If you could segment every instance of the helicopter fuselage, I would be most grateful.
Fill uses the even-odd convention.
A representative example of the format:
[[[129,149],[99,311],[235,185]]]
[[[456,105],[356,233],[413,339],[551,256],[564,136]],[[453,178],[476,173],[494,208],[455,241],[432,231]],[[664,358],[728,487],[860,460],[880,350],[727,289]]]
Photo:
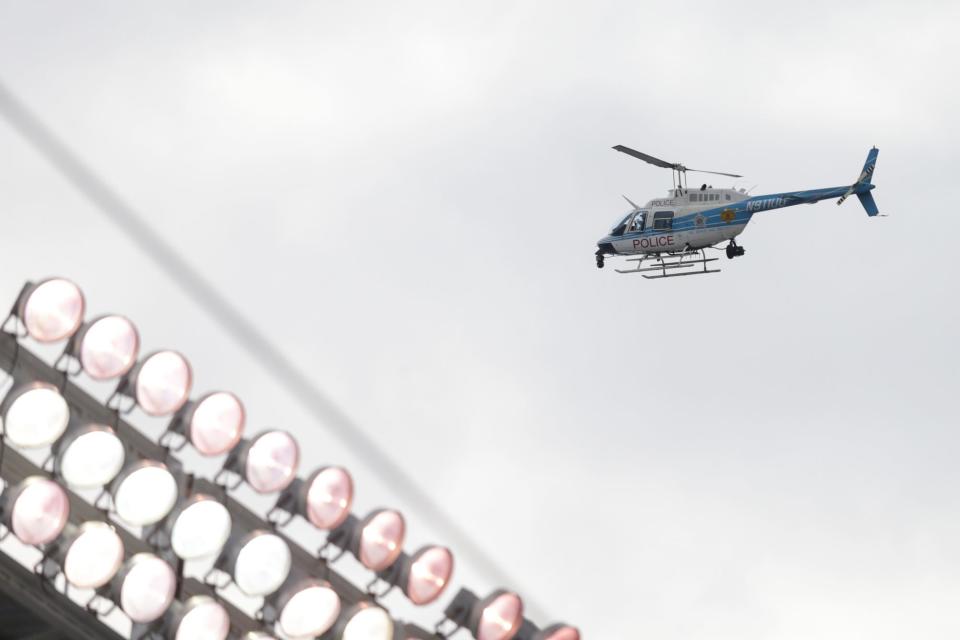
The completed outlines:
[[[633,208],[597,243],[596,266],[603,269],[606,256],[640,256],[626,258],[626,262],[635,263],[631,269],[615,269],[620,273],[642,273],[644,278],[662,278],[720,272],[712,263],[720,258],[707,257],[706,248],[715,248],[724,241],[730,242],[724,249],[728,259],[743,256],[746,249],[735,242],[755,213],[837,198],[838,205],[855,194],[869,217],[878,216],[879,211],[871,193],[875,186],[872,179],[878,155],[877,147],[871,148],[858,178],[853,185],[773,194],[751,197],[744,189],[726,188],[716,189],[705,184],[698,189],[689,189],[686,182],[687,171],[741,178],[737,174],[689,168],[680,163],[672,163],[618,144],[614,149],[658,167],[671,169],[674,176],[674,188],[669,191],[667,198],[650,200],[641,208],[624,196]]]
[[[743,190],[703,188],[699,189],[675,188],[670,191],[667,198],[651,200],[630,212],[604,237],[598,241],[598,254],[617,255],[676,253],[699,249],[732,240],[742,232],[755,213],[800,204],[811,204],[824,199],[842,197],[851,187],[833,187],[831,188],[790,192],[750,197]],[[869,191],[874,185],[865,185],[861,190]]]

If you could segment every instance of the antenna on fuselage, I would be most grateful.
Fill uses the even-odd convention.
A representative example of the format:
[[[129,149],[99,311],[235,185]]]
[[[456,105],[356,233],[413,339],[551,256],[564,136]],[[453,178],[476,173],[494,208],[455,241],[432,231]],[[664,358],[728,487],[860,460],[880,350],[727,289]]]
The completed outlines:
[[[634,210],[639,210],[639,207],[625,195],[621,196],[632,206]]]
[[[692,169],[686,167],[681,163],[671,163],[655,157],[622,145],[615,145],[613,149],[642,160],[648,163],[659,167],[671,169],[674,188],[687,188],[686,181],[686,172],[693,172],[705,173],[730,177],[739,178],[744,177],[737,174],[713,171]]]

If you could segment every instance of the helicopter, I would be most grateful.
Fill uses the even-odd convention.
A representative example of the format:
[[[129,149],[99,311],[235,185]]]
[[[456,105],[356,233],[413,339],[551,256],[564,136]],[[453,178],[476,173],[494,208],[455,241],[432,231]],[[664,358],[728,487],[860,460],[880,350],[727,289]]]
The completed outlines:
[[[671,169],[673,185],[665,198],[649,200],[642,208],[623,195],[633,209],[615,224],[608,234],[597,242],[596,265],[603,269],[606,256],[640,256],[626,259],[637,264],[631,269],[614,269],[619,273],[641,273],[644,278],[651,279],[721,272],[713,264],[719,257],[707,257],[706,249],[723,250],[728,259],[744,256],[745,248],[735,242],[755,213],[802,204],[812,204],[825,199],[838,198],[837,205],[842,204],[850,195],[856,195],[869,217],[877,216],[879,211],[871,193],[875,187],[872,178],[878,155],[877,147],[871,148],[859,177],[853,185],[752,196],[743,188],[716,188],[706,184],[694,189],[688,188],[686,174],[692,172],[740,178],[738,174],[692,169],[680,163],[672,163],[618,144],[613,149],[659,167]],[[718,245],[726,243],[722,249]]]

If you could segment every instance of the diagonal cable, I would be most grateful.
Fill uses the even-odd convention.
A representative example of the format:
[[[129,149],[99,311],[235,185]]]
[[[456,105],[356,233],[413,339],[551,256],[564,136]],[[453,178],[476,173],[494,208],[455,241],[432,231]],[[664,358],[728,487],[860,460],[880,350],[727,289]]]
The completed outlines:
[[[349,417],[290,360],[214,286],[196,270],[144,220],[143,216],[127,203],[69,148],[0,80],[0,115],[137,246],[186,291],[193,301],[207,312],[236,340],[299,397],[307,409],[371,464],[380,477],[444,532],[461,554],[465,555],[501,584],[518,586],[515,580],[452,518],[444,512],[398,463]],[[531,608],[543,611],[530,597],[524,597]]]

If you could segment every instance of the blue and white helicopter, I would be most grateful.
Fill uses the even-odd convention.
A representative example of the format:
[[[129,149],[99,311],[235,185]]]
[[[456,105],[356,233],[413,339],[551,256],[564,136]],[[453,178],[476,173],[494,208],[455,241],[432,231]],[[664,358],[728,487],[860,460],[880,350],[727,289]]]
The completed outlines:
[[[621,145],[612,148],[660,167],[671,169],[674,185],[666,198],[650,200],[641,208],[624,196],[632,208],[597,244],[596,259],[597,267],[602,269],[606,256],[640,256],[626,259],[637,263],[633,269],[615,269],[619,273],[642,273],[645,278],[659,278],[720,272],[707,266],[720,258],[706,256],[706,249],[721,249],[717,245],[728,242],[724,250],[728,258],[743,256],[745,249],[734,240],[745,228],[755,213],[802,204],[812,204],[823,199],[838,198],[838,205],[852,195],[856,195],[870,217],[880,213],[871,193],[875,186],[871,181],[878,154],[876,146],[870,150],[861,173],[854,185],[756,196],[750,196],[744,189],[716,188],[704,184],[698,189],[687,188],[686,172],[697,172],[739,178],[737,174],[690,169],[679,163],[670,163]]]

